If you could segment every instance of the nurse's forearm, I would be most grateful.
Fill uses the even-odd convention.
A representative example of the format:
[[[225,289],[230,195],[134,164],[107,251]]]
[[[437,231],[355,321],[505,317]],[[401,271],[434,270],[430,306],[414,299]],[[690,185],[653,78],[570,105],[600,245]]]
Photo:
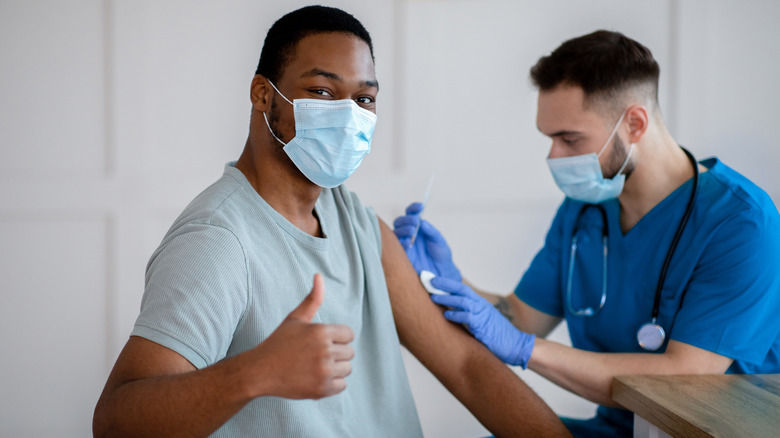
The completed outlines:
[[[486,300],[492,305],[508,320],[512,322],[516,319],[516,315],[506,296],[504,296],[483,290],[477,287],[471,282],[464,278],[462,282],[472,288],[475,292]]]
[[[531,357],[528,363],[528,367],[554,383],[591,401],[608,406],[619,406],[611,398],[612,377],[624,375],[653,374],[723,374],[731,364],[731,359],[681,342],[671,341],[664,354],[647,353],[595,353],[577,349],[543,339],[537,338]]]
[[[520,325],[519,310],[509,298],[515,296],[510,293],[505,296],[497,294],[480,289],[468,280],[464,278],[462,282],[472,288],[476,293],[482,297],[492,305],[509,321],[518,328],[522,330],[524,328]]]
[[[509,321],[518,329],[527,333],[531,333],[541,337],[546,337],[561,322],[561,318],[546,314],[535,309],[521,301],[514,293],[510,293],[505,296],[498,295],[484,291],[474,287],[469,281],[464,279],[464,283],[470,287],[478,294],[485,299],[491,304]]]
[[[472,288],[475,292],[487,300],[492,304],[495,304],[498,299],[503,298],[501,295],[481,289],[476,286],[471,282],[463,277],[463,283],[467,285]]]
[[[537,338],[528,364],[529,368],[561,387],[596,403],[609,406],[615,405],[610,396],[611,379],[615,375],[615,370],[605,368],[605,354],[601,354],[578,350],[541,338]],[[636,372],[627,372],[623,374],[633,374]]]

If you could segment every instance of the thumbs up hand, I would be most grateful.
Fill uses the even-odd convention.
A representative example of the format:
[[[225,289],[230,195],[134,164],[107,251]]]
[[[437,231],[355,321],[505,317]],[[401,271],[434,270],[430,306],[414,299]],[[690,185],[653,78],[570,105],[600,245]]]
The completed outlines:
[[[353,332],[347,325],[333,324],[317,324],[311,322],[323,301],[325,290],[321,274],[315,274],[313,287],[309,295],[292,311],[272,334],[251,352],[264,358],[263,362],[267,363],[268,368],[260,371],[273,374],[266,383],[270,383],[272,395],[294,399],[318,399],[339,393],[347,387],[345,379],[352,371],[350,361],[354,356],[353,348],[348,344],[355,338]]]
[[[322,303],[324,299],[324,293],[325,293],[323,281],[321,274],[315,274],[313,282],[313,287],[309,295],[307,295],[297,308],[292,311],[288,316],[287,319],[296,319],[305,322],[311,322]]]

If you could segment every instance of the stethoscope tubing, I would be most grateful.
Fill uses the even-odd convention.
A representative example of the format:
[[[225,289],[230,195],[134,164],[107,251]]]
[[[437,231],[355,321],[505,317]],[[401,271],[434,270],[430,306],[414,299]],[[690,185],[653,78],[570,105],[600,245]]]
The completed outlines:
[[[585,204],[580,210],[574,224],[566,290],[567,307],[570,313],[579,317],[593,317],[605,306],[607,285],[607,261],[609,228],[605,208],[600,204]],[[574,309],[571,302],[571,292],[574,263],[577,246],[577,233],[580,218],[586,208],[596,207],[602,214],[602,238],[604,249],[602,292],[599,307],[595,310],[589,306],[582,309]],[[677,228],[663,263],[656,288],[650,322],[643,325],[639,330],[637,334],[638,341],[641,347],[647,350],[657,350],[664,342],[666,335],[662,327],[657,323],[660,307],[660,301],[664,283],[674,254],[694,208],[696,196],[698,191],[699,177],[698,163],[690,152],[686,149],[681,147],[692,165],[694,170],[692,191],[684,213]],[[649,342],[643,339],[643,330],[650,325],[660,337],[660,341]]]
[[[668,270],[682,234],[686,226],[694,208],[696,195],[697,195],[699,174],[698,164],[693,155],[686,149],[681,147],[692,164],[694,172],[693,181],[693,185],[690,197],[685,211],[676,231],[671,244],[664,261],[659,277],[654,299],[654,303],[651,318],[652,322],[655,323],[659,314],[661,294]]]

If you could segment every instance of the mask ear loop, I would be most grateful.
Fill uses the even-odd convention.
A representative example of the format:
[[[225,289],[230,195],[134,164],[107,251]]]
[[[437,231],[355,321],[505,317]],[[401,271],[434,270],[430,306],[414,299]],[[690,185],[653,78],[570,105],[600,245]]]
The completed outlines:
[[[267,113],[263,112],[264,119],[269,131],[276,140],[280,143],[286,147],[287,143],[283,142],[274,132],[271,128],[266,114]],[[279,95],[285,100],[292,105],[295,105],[291,101],[284,96],[273,83],[272,81],[268,80],[268,82]]]
[[[271,128],[267,117],[265,111],[263,114],[265,122],[267,126],[269,131],[276,140],[283,145],[285,146],[288,144],[279,139],[276,135]]]
[[[621,115],[618,121],[611,132],[607,140],[597,155],[597,157],[601,157],[600,156],[605,150],[614,136],[618,129],[624,117],[626,112],[624,111]]]
[[[633,152],[635,145],[636,144],[632,143],[630,145],[629,151],[625,160],[623,164],[620,168],[616,174],[616,176],[622,174],[623,171],[627,165]]]
[[[268,83],[271,84],[271,85],[275,91],[289,103],[293,106],[293,102],[292,102],[283,95],[273,83],[272,81],[268,80]],[[622,115],[621,118],[622,120]]]
[[[612,131],[606,142],[600,151],[597,155],[598,158],[604,151],[616,133],[626,113],[625,110],[621,115],[618,121]],[[622,174],[623,171],[627,165],[633,152],[635,145],[634,143],[631,143],[627,156],[623,163],[615,175],[615,177]]]

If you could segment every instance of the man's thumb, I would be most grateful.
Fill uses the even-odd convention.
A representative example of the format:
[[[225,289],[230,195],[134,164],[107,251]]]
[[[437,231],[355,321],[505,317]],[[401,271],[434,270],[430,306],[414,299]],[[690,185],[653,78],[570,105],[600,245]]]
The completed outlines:
[[[307,322],[311,322],[323,301],[325,292],[324,281],[320,273],[314,275],[313,287],[309,295],[306,296],[297,308],[292,311],[289,315],[289,317],[303,320]]]

